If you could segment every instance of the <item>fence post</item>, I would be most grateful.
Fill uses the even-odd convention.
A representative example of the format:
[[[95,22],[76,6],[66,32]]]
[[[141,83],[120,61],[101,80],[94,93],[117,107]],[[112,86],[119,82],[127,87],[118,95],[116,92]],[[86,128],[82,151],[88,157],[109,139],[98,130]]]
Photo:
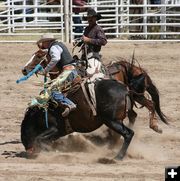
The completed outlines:
[[[23,15],[25,15],[26,15],[26,7],[27,9],[26,4],[27,6],[26,1],[23,1],[23,5],[24,7],[22,11],[23,11]],[[24,16],[23,19],[23,25],[24,25],[23,27],[25,30],[26,26],[26,17]]]
[[[65,32],[65,42],[68,43],[69,43],[69,19],[70,21],[69,16],[69,0],[64,0],[64,18]]]
[[[11,12],[10,14],[11,10],[10,4],[11,6],[10,0],[7,1],[8,9],[8,14],[7,12],[8,18],[8,33],[11,33],[11,16],[10,18]]]
[[[161,16],[160,18],[162,23],[165,23],[166,24],[166,16]],[[164,5],[161,9],[161,14],[166,14],[166,8]],[[164,32],[162,33],[166,32],[166,25],[163,25],[161,27],[161,32]],[[166,1],[165,0],[161,0],[161,4],[165,5],[166,3]],[[166,38],[166,35],[162,34],[164,35],[161,35],[162,40],[163,39]]]
[[[146,25],[143,25],[143,32],[146,33],[145,36],[146,40],[147,39],[147,0],[144,0],[144,5],[146,5],[146,6],[143,6],[143,14],[146,14],[146,16],[143,17],[143,23]]]
[[[73,14],[72,7],[73,5],[72,0],[70,0],[70,6],[69,4],[70,9],[69,14],[70,12],[70,22],[69,20],[70,24],[70,37],[69,35],[70,39],[70,41],[69,39],[70,43],[72,43],[73,37],[73,24],[72,26],[73,22],[73,17],[72,12]]]

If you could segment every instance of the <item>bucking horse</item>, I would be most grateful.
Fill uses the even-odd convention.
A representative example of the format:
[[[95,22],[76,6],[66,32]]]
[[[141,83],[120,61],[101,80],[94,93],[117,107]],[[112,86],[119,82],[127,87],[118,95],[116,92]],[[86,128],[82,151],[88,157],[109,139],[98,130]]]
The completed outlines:
[[[168,120],[165,114],[161,110],[160,101],[160,97],[158,89],[155,85],[145,69],[142,68],[139,63],[135,66],[135,59],[133,54],[132,60],[128,61],[123,58],[119,57],[119,61],[113,61],[108,64],[104,65],[104,69],[107,75],[111,78],[122,82],[127,85],[131,94],[131,99],[133,103],[132,106],[132,111],[127,115],[130,120],[131,127],[133,126],[136,119],[137,115],[133,108],[134,106],[138,107],[136,103],[140,103],[141,107],[146,107],[149,111],[149,127],[158,133],[162,133],[162,129],[158,125],[158,116],[162,122],[168,125]],[[37,51],[32,57],[25,65],[22,70],[22,73],[25,75],[33,69],[37,64],[41,64],[44,68],[49,62],[50,60],[47,53],[41,51]],[[75,57],[75,62],[80,73],[82,74],[86,71],[84,69],[88,66],[87,63]],[[58,66],[55,66],[49,74],[51,80],[56,78],[60,73]],[[146,91],[149,94],[150,98],[149,100],[145,95]]]

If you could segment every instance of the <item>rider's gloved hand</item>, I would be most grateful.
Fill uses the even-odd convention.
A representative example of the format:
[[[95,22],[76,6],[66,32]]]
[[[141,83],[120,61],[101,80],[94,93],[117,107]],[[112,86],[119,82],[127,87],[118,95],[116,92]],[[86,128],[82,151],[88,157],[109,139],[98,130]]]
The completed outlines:
[[[76,38],[73,43],[73,46],[77,46],[80,47],[83,43],[83,38],[82,37],[80,38]]]
[[[83,38],[84,43],[91,43],[91,38],[89,38],[83,35],[82,40]]]

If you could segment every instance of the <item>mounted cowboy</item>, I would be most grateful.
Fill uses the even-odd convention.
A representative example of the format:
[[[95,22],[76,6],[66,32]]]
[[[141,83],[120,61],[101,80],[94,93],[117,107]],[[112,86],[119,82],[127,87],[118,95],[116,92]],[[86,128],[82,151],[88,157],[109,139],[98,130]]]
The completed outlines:
[[[37,46],[38,46],[40,50],[38,51],[47,51],[47,53],[50,59],[50,61],[46,67],[43,71],[44,76],[45,75],[49,72],[56,66],[61,70],[61,74],[54,80],[50,84],[46,85],[48,88],[47,90],[48,94],[47,98],[51,97],[56,101],[62,105],[66,107],[64,112],[62,114],[63,117],[65,117],[72,111],[76,108],[76,105],[70,100],[61,93],[63,85],[66,83],[71,82],[78,76],[77,72],[73,64],[73,59],[70,53],[67,48],[62,42],[58,42],[55,37],[51,34],[44,34],[37,42]],[[45,98],[46,97],[40,95],[37,99],[39,101]]]
[[[83,17],[83,20],[88,21],[88,25],[85,29],[82,38],[83,41],[78,44],[78,46],[80,46],[84,43],[83,47],[82,48],[82,55],[81,59],[84,60],[86,60],[88,64],[87,69],[87,73],[90,77],[92,75],[101,69],[101,57],[100,53],[101,49],[101,46],[105,46],[107,43],[107,39],[103,30],[96,22],[102,18],[101,14],[97,13],[94,9],[89,8],[87,12],[87,15]]]

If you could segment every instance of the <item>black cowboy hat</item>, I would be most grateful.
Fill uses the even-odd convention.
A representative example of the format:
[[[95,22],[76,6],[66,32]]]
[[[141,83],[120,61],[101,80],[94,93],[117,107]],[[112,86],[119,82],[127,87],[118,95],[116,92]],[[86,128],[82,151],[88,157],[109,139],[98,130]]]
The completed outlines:
[[[92,17],[96,17],[96,20],[100,20],[102,18],[101,14],[97,13],[94,9],[90,8],[87,10],[87,16],[83,16],[83,20],[86,21],[87,21],[87,18]]]

